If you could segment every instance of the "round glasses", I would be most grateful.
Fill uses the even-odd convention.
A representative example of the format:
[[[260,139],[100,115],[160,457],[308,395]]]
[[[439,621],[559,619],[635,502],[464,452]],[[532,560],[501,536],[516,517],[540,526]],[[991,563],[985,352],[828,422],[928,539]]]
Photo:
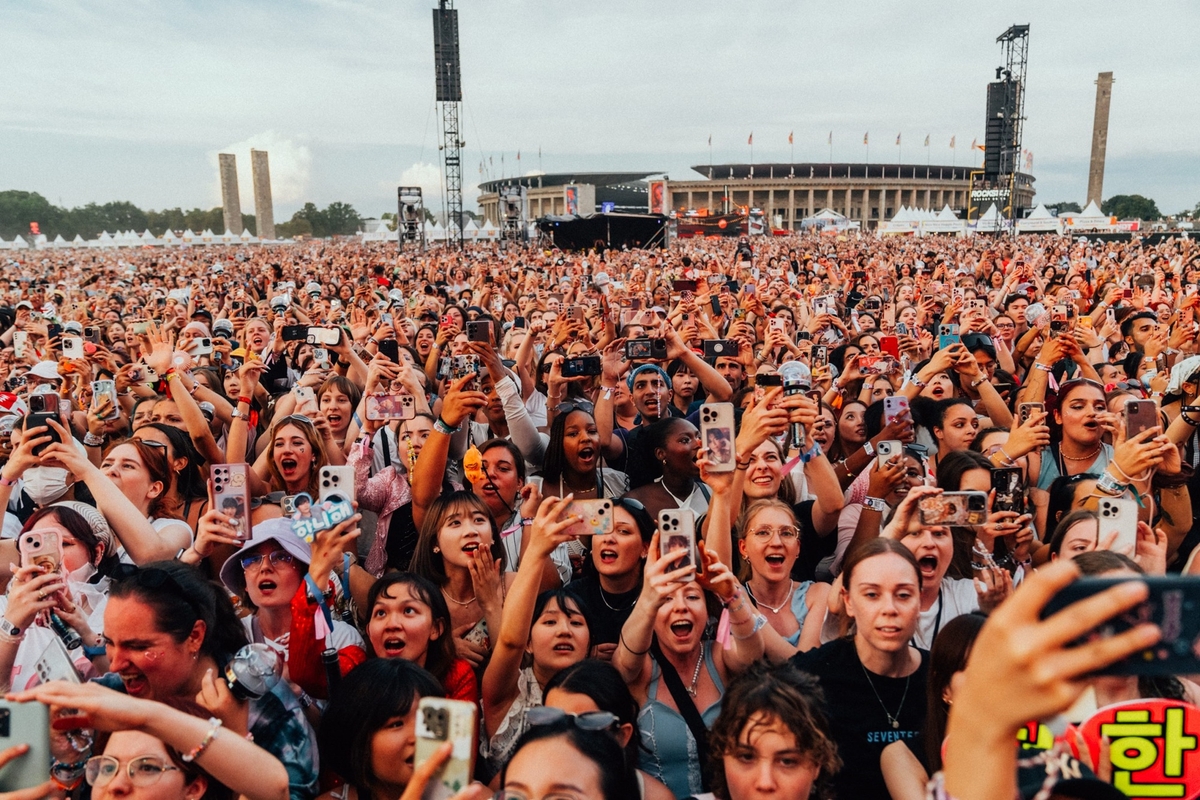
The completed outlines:
[[[294,559],[293,555],[283,550],[277,550],[266,554],[256,554],[247,556],[240,559],[240,562],[244,571],[253,568],[261,568],[264,558],[268,559],[273,567],[293,563]]]
[[[133,786],[146,786],[154,784],[161,778],[163,773],[169,771],[179,771],[178,767],[168,764],[163,758],[151,755],[131,759],[125,767]],[[105,755],[99,755],[87,759],[85,769],[85,779],[90,786],[101,787],[108,784],[118,773],[121,763],[116,757]]]
[[[751,531],[749,535],[761,542],[765,542],[769,541],[777,535],[782,541],[786,542],[798,539],[800,534],[799,530],[793,526],[782,526],[775,528],[764,526]]]

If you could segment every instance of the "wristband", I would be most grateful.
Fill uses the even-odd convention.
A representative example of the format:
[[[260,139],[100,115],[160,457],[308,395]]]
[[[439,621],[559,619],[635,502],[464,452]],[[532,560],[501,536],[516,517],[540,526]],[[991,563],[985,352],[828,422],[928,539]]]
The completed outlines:
[[[1048,373],[1052,372],[1053,368],[1051,366],[1035,362],[1033,366],[1037,369],[1044,371]]]
[[[767,623],[766,615],[758,614],[754,619],[754,626],[751,632],[744,636],[739,636],[731,631],[733,638],[737,640],[742,641],[752,638],[758,634]]]
[[[808,450],[801,454],[802,463],[807,464],[813,460],[825,454],[824,453],[819,444],[815,442]]]
[[[352,412],[352,420],[360,429],[363,428],[363,423],[357,411]]]
[[[924,389],[928,386],[927,382],[921,380],[914,375],[909,377],[909,382],[920,389]]]
[[[100,657],[106,655],[106,649],[103,645],[93,646],[88,646],[84,645],[82,649],[85,656],[89,659]]]
[[[1096,485],[1096,489],[1106,494],[1113,496],[1118,496],[1123,495],[1128,488],[1128,486],[1117,481],[1117,479],[1106,471],[1099,478]]]
[[[101,447],[104,443],[104,438],[93,434],[92,432],[88,431],[83,438],[83,444],[87,447]]]
[[[460,427],[451,427],[439,416],[434,423],[434,429],[438,432],[448,436],[451,436],[459,432]]]
[[[219,730],[222,726],[222,721],[214,716],[209,719],[210,728],[198,746],[186,754],[181,754],[181,759],[186,763],[190,763],[205,752],[218,735]]]
[[[883,499],[869,496],[863,500],[863,506],[880,513],[886,512],[887,508],[886,502]]]
[[[240,396],[237,399],[237,403],[238,405],[242,404],[246,404],[248,406],[252,403],[252,399],[250,397]]]
[[[0,476],[0,485],[11,487],[16,484],[16,480],[11,480]]]

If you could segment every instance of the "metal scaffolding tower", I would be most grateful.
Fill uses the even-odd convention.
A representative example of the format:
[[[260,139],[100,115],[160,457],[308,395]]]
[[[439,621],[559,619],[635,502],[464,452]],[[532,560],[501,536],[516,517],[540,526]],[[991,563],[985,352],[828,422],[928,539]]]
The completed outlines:
[[[463,248],[462,158],[461,153],[464,143],[460,137],[461,85],[457,12],[453,7],[453,0],[439,0],[439,6],[433,10],[436,99],[442,111],[442,150],[444,176],[447,241]]]

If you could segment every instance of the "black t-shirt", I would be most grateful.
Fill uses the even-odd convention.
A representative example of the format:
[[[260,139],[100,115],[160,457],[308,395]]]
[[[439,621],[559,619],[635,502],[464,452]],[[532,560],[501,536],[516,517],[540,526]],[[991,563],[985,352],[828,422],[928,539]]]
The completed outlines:
[[[814,650],[795,655],[791,661],[796,667],[817,676],[824,690],[829,716],[842,766],[835,778],[836,796],[840,798],[889,798],[880,765],[881,752],[889,743],[917,738],[924,725],[926,706],[927,652],[922,650],[919,669],[906,678],[891,678],[865,672],[852,639],[838,639]],[[884,710],[896,718],[899,724],[894,729]]]
[[[583,606],[587,617],[592,645],[618,643],[622,627],[632,612],[635,603],[641,591],[640,585],[629,592],[618,594],[603,592],[598,577],[593,574],[569,582],[566,589],[572,596],[576,597]]]

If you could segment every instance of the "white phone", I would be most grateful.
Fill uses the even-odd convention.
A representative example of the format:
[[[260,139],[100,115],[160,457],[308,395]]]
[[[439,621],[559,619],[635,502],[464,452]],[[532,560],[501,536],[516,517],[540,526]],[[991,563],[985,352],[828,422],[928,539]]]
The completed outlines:
[[[690,509],[664,509],[658,513],[658,526],[660,534],[660,553],[664,554],[681,549],[686,550],[686,554],[670,566],[671,571],[688,566],[696,566],[698,562],[697,555],[695,527],[695,513]]]
[[[61,341],[63,357],[72,360],[83,360],[85,356],[82,338],[75,336],[64,336]]]
[[[331,495],[337,495],[349,501],[355,501],[354,474],[354,468],[350,466],[323,466],[319,472],[319,491],[318,500],[323,501]]]
[[[882,469],[886,466],[887,462],[897,455],[903,453],[903,444],[897,440],[883,440],[878,443],[876,449],[878,465],[878,469]]]
[[[14,349],[14,354],[17,359],[22,359],[26,358],[26,350],[28,343],[28,332],[21,330],[14,330],[12,336],[12,341]]]
[[[1110,550],[1132,557],[1136,549],[1138,504],[1135,500],[1127,498],[1110,498],[1106,497],[1099,500],[1099,543],[1105,542],[1114,531],[1117,535]]]

